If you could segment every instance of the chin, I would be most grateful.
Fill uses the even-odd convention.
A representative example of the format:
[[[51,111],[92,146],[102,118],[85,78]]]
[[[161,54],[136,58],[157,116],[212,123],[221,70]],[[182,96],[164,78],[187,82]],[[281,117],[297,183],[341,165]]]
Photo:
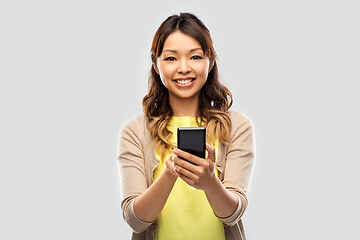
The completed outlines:
[[[187,94],[177,94],[175,95],[179,98],[186,99],[190,99],[196,97],[194,96],[198,96],[198,94],[194,93],[189,94],[191,93]]]

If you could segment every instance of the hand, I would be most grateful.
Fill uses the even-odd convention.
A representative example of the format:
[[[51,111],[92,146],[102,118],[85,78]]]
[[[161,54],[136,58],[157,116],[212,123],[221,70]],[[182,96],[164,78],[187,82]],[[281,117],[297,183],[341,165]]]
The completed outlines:
[[[215,164],[216,158],[215,151],[215,147],[214,147],[206,143],[206,148],[208,152],[208,156],[206,159],[200,158],[196,156],[176,148],[172,151],[175,155],[174,161],[175,165],[175,171],[177,175],[189,185],[195,188],[206,191],[208,189],[213,185],[216,179],[215,172]],[[178,157],[182,157],[190,162],[188,162]]]
[[[175,154],[171,154],[169,158],[167,159],[165,163],[166,163],[166,167],[165,171],[166,171],[171,174],[177,178],[178,176],[175,171],[174,166],[174,159],[176,155]]]

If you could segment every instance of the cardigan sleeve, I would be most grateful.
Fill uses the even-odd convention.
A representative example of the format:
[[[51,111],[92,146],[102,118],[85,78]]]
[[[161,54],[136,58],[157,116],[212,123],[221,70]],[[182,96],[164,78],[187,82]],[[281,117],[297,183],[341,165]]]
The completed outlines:
[[[135,233],[140,233],[150,226],[154,222],[145,222],[137,218],[135,215],[133,206],[135,198],[147,189],[147,185],[144,162],[144,153],[141,141],[141,134],[139,131],[139,126],[136,120],[133,120],[122,127],[119,136],[117,158],[120,176],[121,200],[121,207],[124,220],[125,220]]]
[[[234,213],[228,217],[222,218],[218,218],[223,222],[229,226],[233,226],[239,221],[248,205],[247,195],[255,163],[255,146],[254,127],[250,119],[239,113],[231,113],[234,115],[232,119],[232,131],[228,139],[229,144],[227,148],[225,159],[225,166],[223,183],[226,189],[235,194],[238,199],[238,206]]]

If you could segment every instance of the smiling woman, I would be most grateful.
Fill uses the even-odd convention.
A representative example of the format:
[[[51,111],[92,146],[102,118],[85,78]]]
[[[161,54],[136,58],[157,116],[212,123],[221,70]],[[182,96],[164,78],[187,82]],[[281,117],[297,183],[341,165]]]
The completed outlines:
[[[186,100],[188,113],[191,117],[197,115],[200,91],[207,79],[208,73],[210,70],[210,62],[208,57],[204,55],[204,53],[199,42],[193,38],[179,31],[176,31],[168,36],[164,44],[164,49],[154,65],[154,68],[160,77],[163,84],[168,90],[169,94],[169,101],[170,105],[178,105]],[[176,116],[181,116],[182,112],[175,112],[182,109],[176,108],[175,107],[173,115]]]
[[[255,161],[254,131],[252,122],[244,114],[229,110],[232,104],[232,94],[219,80],[216,55],[208,29],[195,15],[188,13],[167,17],[155,34],[151,49],[152,66],[149,79],[149,91],[143,100],[144,113],[124,125],[120,133],[118,153],[118,160],[120,171],[122,198],[121,206],[124,218],[133,230],[133,239],[204,239],[208,240],[231,239],[246,239],[241,218],[248,204],[247,195]],[[206,127],[207,158],[200,158],[176,148],[176,130],[180,127],[200,127]]]

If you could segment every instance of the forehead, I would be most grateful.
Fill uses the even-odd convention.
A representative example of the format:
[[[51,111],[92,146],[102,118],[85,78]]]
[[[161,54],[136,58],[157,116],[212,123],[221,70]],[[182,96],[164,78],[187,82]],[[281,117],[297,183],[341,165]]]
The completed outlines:
[[[172,33],[165,39],[163,50],[164,51],[168,49],[178,51],[189,51],[192,49],[197,48],[201,48],[201,44],[195,39],[194,38],[179,31],[177,31]]]

